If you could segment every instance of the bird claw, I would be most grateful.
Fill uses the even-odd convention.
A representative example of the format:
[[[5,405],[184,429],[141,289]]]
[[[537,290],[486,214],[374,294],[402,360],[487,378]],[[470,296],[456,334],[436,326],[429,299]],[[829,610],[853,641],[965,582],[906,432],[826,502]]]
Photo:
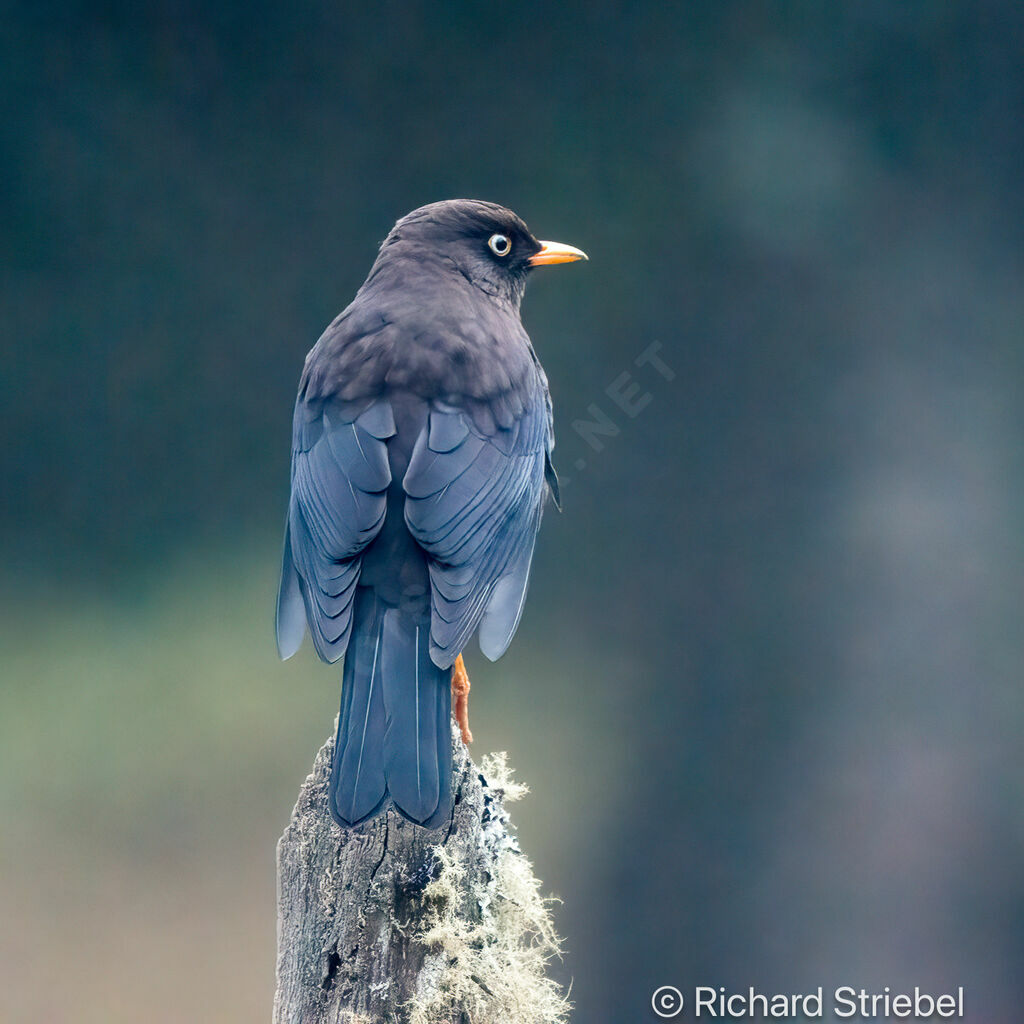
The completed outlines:
[[[468,696],[470,689],[470,683],[461,653],[456,659],[452,667],[451,688],[453,703],[453,714],[460,729],[462,741],[467,746],[474,741],[469,727],[468,712]]]

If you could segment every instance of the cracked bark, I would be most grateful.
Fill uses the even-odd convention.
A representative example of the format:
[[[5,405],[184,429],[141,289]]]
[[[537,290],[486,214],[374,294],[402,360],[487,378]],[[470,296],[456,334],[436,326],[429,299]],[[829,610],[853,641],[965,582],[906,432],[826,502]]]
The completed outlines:
[[[482,918],[481,897],[494,883],[499,858],[511,852],[520,857],[502,802],[503,791],[487,783],[454,732],[453,781],[456,793],[452,816],[446,827],[431,831],[416,826],[390,811],[361,827],[348,831],[338,828],[327,812],[326,790],[334,741],[330,739],[317,754],[312,772],[303,784],[290,822],[278,844],[278,953],[274,1024],[346,1024],[408,1021],[413,999],[421,1006],[438,1000],[437,985],[450,984],[451,960],[423,938],[428,886],[441,872],[438,848],[464,873],[450,912],[471,926]],[[466,1022],[483,1018],[471,1009],[477,1000],[448,997],[443,1014],[430,1013],[429,1021]],[[470,975],[478,993],[490,994],[499,979]]]

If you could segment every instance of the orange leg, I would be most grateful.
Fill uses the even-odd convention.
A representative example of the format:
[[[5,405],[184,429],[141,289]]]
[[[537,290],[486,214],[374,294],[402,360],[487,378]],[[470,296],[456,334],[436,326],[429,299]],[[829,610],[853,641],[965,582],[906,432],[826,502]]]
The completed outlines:
[[[468,713],[468,696],[470,689],[470,682],[465,667],[462,655],[459,654],[452,667],[451,687],[453,702],[453,713],[456,721],[459,726],[463,743],[467,745],[471,743],[473,739],[469,726]]]

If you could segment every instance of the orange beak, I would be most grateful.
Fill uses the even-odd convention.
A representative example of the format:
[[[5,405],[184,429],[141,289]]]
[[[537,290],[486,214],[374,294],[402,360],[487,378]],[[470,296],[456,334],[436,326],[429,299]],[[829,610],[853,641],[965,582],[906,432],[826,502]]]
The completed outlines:
[[[536,266],[572,262],[580,260],[588,260],[587,255],[579,249],[562,243],[547,241],[541,241],[541,250],[529,259],[529,265]]]

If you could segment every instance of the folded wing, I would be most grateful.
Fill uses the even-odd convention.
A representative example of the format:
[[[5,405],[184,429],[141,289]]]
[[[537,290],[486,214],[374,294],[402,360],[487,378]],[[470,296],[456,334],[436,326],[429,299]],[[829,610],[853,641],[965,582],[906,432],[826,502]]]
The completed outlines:
[[[345,653],[352,627],[353,600],[360,572],[362,551],[377,536],[384,522],[387,488],[391,480],[386,442],[396,431],[389,403],[308,402],[301,398],[296,406],[293,428],[292,483],[277,613],[278,652],[287,659],[299,648],[307,623],[317,652],[325,661],[334,662]]]
[[[440,668],[449,668],[479,625],[480,650],[493,661],[507,649],[521,615],[546,488],[545,477],[551,445],[549,409],[541,390],[516,418],[471,416],[464,411],[438,402],[430,411],[427,425],[418,438],[402,485],[406,493],[405,517],[408,528],[429,557],[432,605],[429,656]]]

